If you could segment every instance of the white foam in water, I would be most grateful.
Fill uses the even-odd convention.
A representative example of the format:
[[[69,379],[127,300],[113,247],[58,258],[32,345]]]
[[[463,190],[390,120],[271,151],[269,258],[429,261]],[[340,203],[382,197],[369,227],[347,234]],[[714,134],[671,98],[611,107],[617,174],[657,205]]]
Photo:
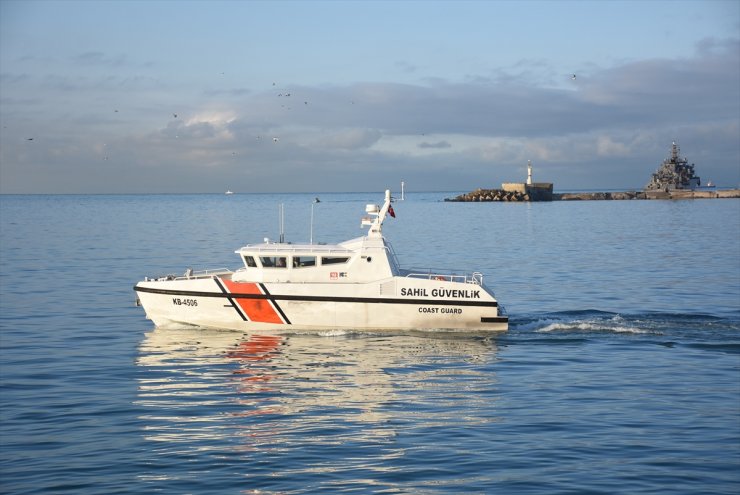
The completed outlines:
[[[349,334],[350,332],[344,329],[328,329],[326,330],[318,330],[314,333],[319,336],[330,337],[344,336]]]
[[[597,319],[578,320],[568,321],[557,321],[548,323],[543,327],[537,328],[542,322],[534,322],[535,331],[543,333],[562,331],[603,332],[629,333],[640,334],[648,333],[647,330],[626,324],[624,320],[621,316],[617,315],[611,318],[603,320]]]
[[[376,333],[369,330],[345,328],[338,328],[334,329],[324,329],[306,330],[296,331],[295,334],[308,335],[313,335],[321,337],[338,337],[352,335],[376,335]]]

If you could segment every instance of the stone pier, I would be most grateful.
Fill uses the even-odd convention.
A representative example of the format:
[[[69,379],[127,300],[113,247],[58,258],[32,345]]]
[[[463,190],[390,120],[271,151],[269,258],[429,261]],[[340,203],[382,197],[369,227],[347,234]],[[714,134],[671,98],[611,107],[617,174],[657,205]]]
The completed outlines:
[[[483,189],[479,188],[469,193],[463,194],[453,198],[446,198],[445,201],[454,202],[521,202],[554,201],[603,200],[637,200],[668,199],[672,200],[685,199],[707,199],[740,198],[740,189],[716,190],[699,190],[647,191],[603,192],[571,193],[554,193],[539,195],[531,194],[531,191],[523,190]]]

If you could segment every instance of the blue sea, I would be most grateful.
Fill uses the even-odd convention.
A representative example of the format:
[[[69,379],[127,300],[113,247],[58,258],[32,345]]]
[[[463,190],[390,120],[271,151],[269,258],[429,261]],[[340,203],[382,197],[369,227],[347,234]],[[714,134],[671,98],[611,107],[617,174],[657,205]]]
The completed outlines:
[[[192,494],[726,494],[740,494],[740,200],[600,201],[537,203],[445,203],[460,192],[407,194],[383,228],[404,267],[479,269],[510,316],[510,332],[488,337],[404,333],[383,335],[348,330],[279,335],[219,331],[155,329],[136,305],[133,284],[147,276],[240,265],[234,250],[248,243],[278,238],[278,205],[284,204],[286,239],[295,242],[337,242],[362,235],[360,221],[366,203],[382,203],[383,192],[342,194],[128,195],[0,195],[0,492],[10,494],[104,494],[127,493]]]

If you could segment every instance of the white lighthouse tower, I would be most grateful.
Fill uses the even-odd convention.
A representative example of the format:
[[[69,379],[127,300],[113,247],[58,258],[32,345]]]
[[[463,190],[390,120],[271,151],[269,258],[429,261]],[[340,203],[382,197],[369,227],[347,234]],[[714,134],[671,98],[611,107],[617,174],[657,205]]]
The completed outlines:
[[[532,167],[531,160],[528,160],[527,169],[527,178],[525,183],[520,182],[516,183],[502,183],[502,187],[503,191],[523,196],[527,195],[529,199],[523,199],[526,201],[551,201],[553,198],[553,183],[534,183],[532,176]]]

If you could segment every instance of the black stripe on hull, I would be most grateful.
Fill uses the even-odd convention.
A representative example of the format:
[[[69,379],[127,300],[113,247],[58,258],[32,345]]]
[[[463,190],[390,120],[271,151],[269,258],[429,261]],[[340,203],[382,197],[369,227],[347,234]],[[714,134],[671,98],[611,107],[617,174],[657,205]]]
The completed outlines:
[[[268,299],[276,310],[280,315],[285,323],[286,324],[290,325],[291,323],[287,316],[274,298],[263,283],[259,283],[259,285],[264,294]]]
[[[508,323],[508,318],[507,316],[504,316],[500,317],[481,317],[481,323]]]
[[[213,279],[222,291],[224,297],[226,297],[230,304],[235,310],[240,317],[241,317],[243,321],[249,321],[246,314],[243,311],[232,295],[228,293],[226,288],[218,277],[214,277]]]
[[[197,297],[216,297],[248,299],[265,299],[275,302],[276,300],[293,301],[332,302],[357,303],[384,304],[436,305],[445,306],[499,307],[496,301],[445,300],[423,299],[377,298],[355,297],[320,296],[288,295],[258,294],[222,293],[195,291],[160,289],[134,286],[134,291],[166,295],[175,295]]]

